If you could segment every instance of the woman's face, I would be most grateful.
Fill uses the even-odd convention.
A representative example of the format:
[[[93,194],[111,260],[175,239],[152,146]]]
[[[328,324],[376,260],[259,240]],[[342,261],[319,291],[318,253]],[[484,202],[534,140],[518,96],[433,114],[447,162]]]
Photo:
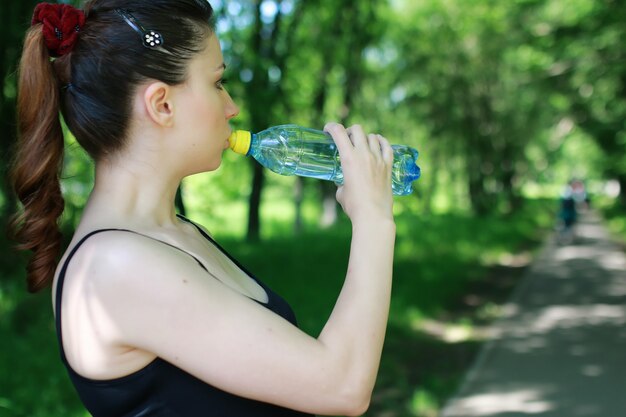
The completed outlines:
[[[239,109],[225,89],[223,83],[223,77],[225,66],[220,45],[217,36],[213,34],[207,39],[207,48],[190,62],[188,81],[180,87],[176,114],[176,121],[189,150],[188,168],[196,172],[201,172],[215,170],[220,166],[223,152],[228,146],[228,139],[231,133],[231,128],[228,122],[239,113]]]

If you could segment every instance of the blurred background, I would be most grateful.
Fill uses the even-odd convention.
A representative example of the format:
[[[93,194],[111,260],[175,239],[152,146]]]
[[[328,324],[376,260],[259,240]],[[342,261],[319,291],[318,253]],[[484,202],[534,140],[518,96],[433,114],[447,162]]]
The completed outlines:
[[[321,129],[327,121],[362,124],[369,131],[380,132],[394,143],[417,147],[422,174],[412,195],[394,199],[398,230],[392,310],[380,375],[368,417],[434,417],[455,390],[485,338],[484,328],[495,319],[528,264],[557,222],[560,192],[573,178],[583,183],[592,208],[600,212],[617,238],[626,237],[626,46],[626,8],[620,0],[474,0],[286,0],[210,1],[217,14],[217,31],[228,67],[229,91],[242,110],[232,127],[257,131],[276,124],[293,123]],[[219,171],[185,179],[178,200],[178,210],[206,226],[223,245],[293,305],[303,329],[316,336],[330,313],[345,274],[351,227],[334,200],[334,184],[276,175],[229,150]],[[0,251],[0,416],[85,416],[58,358],[48,291],[35,296],[25,293],[24,256],[13,251],[3,232]],[[16,70],[24,35],[36,2],[29,0],[0,1],[0,171],[0,217],[3,226],[17,206],[5,177],[15,139]],[[93,165],[68,133],[62,184],[67,202],[62,225],[69,240],[91,187]]]

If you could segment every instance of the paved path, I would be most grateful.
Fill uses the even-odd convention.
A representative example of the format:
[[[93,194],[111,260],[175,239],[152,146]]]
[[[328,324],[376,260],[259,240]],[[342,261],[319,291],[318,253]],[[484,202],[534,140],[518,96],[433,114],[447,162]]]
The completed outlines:
[[[506,309],[507,313],[496,325],[496,337],[484,347],[456,397],[449,402],[440,417],[626,417],[626,256],[609,239],[607,232],[594,213],[586,213],[581,219],[576,231],[576,239],[570,245],[559,245],[551,238],[527,273]]]

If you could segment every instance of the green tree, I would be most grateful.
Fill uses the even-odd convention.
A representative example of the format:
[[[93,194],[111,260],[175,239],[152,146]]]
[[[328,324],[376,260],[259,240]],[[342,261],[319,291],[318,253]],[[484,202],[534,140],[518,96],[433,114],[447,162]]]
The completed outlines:
[[[310,6],[311,2],[293,2],[293,8],[283,7],[283,1],[267,2],[256,0],[250,3],[238,2],[239,15],[251,16],[252,23],[242,30],[244,36],[234,35],[235,41],[247,45],[247,50],[234,48],[229,51],[237,64],[235,68],[248,76],[243,80],[245,87],[242,91],[249,115],[249,130],[259,131],[273,124],[277,119],[276,115],[284,111],[286,98],[280,82],[287,70],[286,61],[293,48],[293,34],[300,21],[305,5]],[[254,242],[259,239],[261,225],[259,212],[264,184],[264,171],[260,165],[252,162],[253,169],[252,185],[249,199],[247,239]],[[237,27],[234,20],[231,27]]]
[[[550,39],[547,51],[554,55],[554,63],[550,70],[550,78],[559,91],[566,95],[570,104],[570,111],[578,125],[593,137],[605,154],[605,174],[619,181],[621,188],[621,204],[626,208],[626,161],[623,156],[626,152],[626,50],[623,45],[626,34],[626,9],[620,1],[605,1],[597,2],[578,0],[574,11],[556,15],[549,12],[557,8],[554,1],[547,2],[538,12],[543,19],[545,36]]]
[[[346,125],[353,123],[366,123],[364,113],[359,109],[364,105],[360,95],[360,91],[368,75],[365,57],[365,52],[375,41],[384,29],[382,15],[387,6],[383,3],[371,1],[356,2],[352,0],[339,3],[326,0],[317,3],[315,8],[311,8],[305,17],[298,33],[298,41],[297,56],[291,55],[291,62],[298,70],[290,71],[291,80],[287,81],[293,102],[301,103],[302,109],[295,109],[296,105],[291,105],[289,115],[294,118],[319,129],[330,119]],[[328,226],[334,223],[337,217],[337,205],[335,199],[336,185],[325,181],[318,181],[322,210],[320,222],[322,226]],[[301,88],[303,78],[308,78],[310,87],[305,89]],[[302,187],[304,181],[298,180],[295,187]],[[317,40],[311,43],[312,38]]]

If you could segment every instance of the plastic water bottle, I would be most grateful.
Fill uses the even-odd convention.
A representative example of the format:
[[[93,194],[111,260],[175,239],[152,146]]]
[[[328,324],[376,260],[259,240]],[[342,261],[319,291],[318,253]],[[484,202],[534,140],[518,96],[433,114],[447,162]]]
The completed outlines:
[[[333,181],[337,184],[343,184],[343,177],[338,150],[331,136],[325,132],[293,125],[279,125],[254,134],[248,131],[240,130],[235,131],[229,139],[230,147],[235,153],[251,156],[265,167],[276,173],[283,175],[295,175]],[[395,195],[409,195],[412,191],[412,182],[420,177],[421,172],[419,167],[416,163],[418,156],[418,151],[407,146],[399,145],[392,145],[394,156],[392,171],[392,190]]]

